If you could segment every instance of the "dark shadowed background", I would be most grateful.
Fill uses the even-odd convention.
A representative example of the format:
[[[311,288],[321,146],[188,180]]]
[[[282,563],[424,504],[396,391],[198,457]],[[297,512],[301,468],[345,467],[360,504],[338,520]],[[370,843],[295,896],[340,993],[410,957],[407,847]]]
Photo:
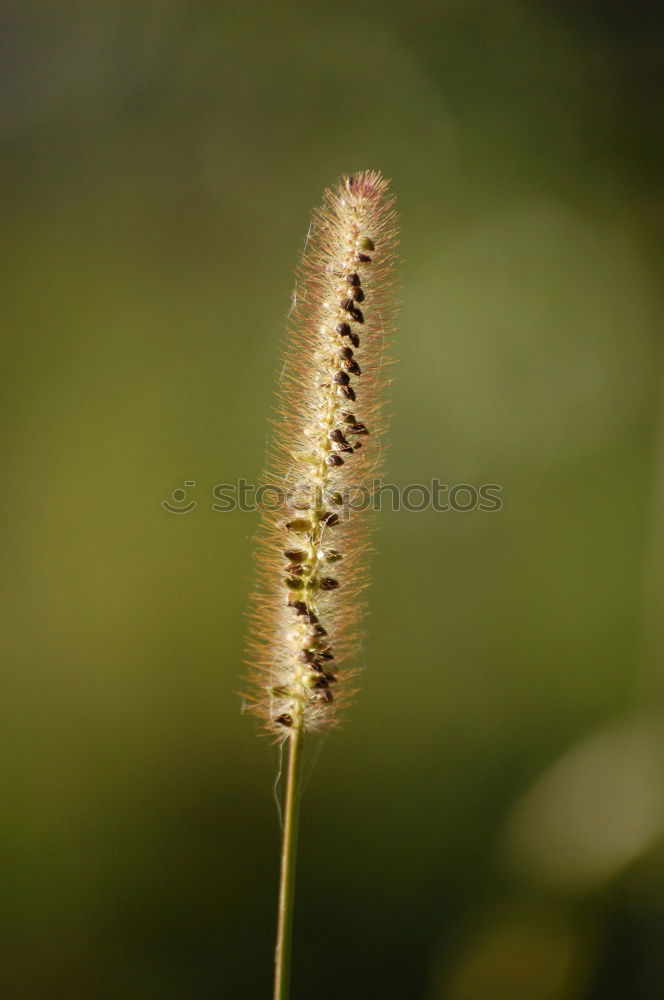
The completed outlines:
[[[2,17],[5,373],[4,561],[6,566],[0,979],[6,1000],[253,1000],[270,994],[279,830],[273,792],[279,757],[241,710],[243,636],[256,514],[212,511],[214,485],[259,476],[294,265],[322,190],[343,172],[371,166],[394,178],[403,220],[403,300],[388,475],[394,483],[500,484],[502,511],[383,513],[361,690],[347,725],[310,754],[297,903],[294,1000],[378,997],[421,1000],[654,1000],[664,995],[664,762],[660,705],[664,460],[657,254],[662,205],[656,146],[661,129],[661,16],[655,4],[580,2],[247,3],[23,0],[6,4]],[[161,507],[180,488],[197,507],[179,514]]]

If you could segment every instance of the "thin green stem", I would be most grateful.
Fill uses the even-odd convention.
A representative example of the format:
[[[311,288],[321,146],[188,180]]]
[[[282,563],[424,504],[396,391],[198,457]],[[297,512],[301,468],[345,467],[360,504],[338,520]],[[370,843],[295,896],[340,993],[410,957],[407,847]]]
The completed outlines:
[[[293,727],[288,740],[288,758],[286,791],[285,795],[279,895],[277,935],[275,958],[274,1000],[288,1000],[290,989],[290,977],[295,875],[301,792],[301,765],[303,736],[302,727]]]

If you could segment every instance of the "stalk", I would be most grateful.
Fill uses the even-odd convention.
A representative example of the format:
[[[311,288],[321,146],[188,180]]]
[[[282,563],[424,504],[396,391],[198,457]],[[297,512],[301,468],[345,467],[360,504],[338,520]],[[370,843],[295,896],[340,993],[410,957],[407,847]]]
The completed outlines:
[[[301,766],[303,737],[302,728],[292,730],[288,743],[288,758],[284,813],[280,876],[277,933],[275,957],[274,1000],[288,1000],[290,989],[290,978],[295,879],[301,793]]]

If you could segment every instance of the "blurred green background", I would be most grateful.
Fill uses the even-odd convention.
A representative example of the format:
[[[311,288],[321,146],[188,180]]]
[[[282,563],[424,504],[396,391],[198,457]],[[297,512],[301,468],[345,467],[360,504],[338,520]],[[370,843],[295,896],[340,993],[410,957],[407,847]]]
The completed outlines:
[[[260,3],[23,1],[6,3],[2,17],[5,381],[3,790],[0,982],[6,1000],[242,1000],[270,994],[279,830],[273,792],[279,757],[240,709],[244,625],[256,515],[213,512],[213,486],[259,476],[293,269],[321,190],[345,171],[376,167],[394,179],[403,220],[403,300],[388,475],[393,482],[498,483],[505,506],[499,513],[383,513],[361,691],[347,725],[310,754],[298,887],[294,1000],[377,997],[425,1000],[647,1000],[664,996],[664,774],[660,718],[664,466],[657,256],[662,201],[659,175],[661,11],[643,2]],[[196,509],[175,516],[160,505],[185,484]]]

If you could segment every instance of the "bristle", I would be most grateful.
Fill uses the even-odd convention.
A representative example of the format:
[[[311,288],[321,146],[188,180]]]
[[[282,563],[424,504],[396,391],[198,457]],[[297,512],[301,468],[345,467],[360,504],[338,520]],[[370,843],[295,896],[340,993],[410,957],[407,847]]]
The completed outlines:
[[[258,583],[252,598],[249,655],[254,710],[265,722],[269,731],[285,739],[295,730],[317,731],[335,723],[350,696],[364,608],[363,591],[367,583],[367,540],[373,516],[370,510],[352,510],[343,498],[369,488],[380,472],[389,344],[397,311],[393,282],[398,223],[388,182],[370,170],[342,178],[335,188],[326,192],[323,206],[315,212],[310,236],[299,267],[297,289],[278,393],[278,410],[265,482],[298,499],[277,510],[265,511],[257,540]],[[334,661],[334,674],[325,674],[322,664]]]

